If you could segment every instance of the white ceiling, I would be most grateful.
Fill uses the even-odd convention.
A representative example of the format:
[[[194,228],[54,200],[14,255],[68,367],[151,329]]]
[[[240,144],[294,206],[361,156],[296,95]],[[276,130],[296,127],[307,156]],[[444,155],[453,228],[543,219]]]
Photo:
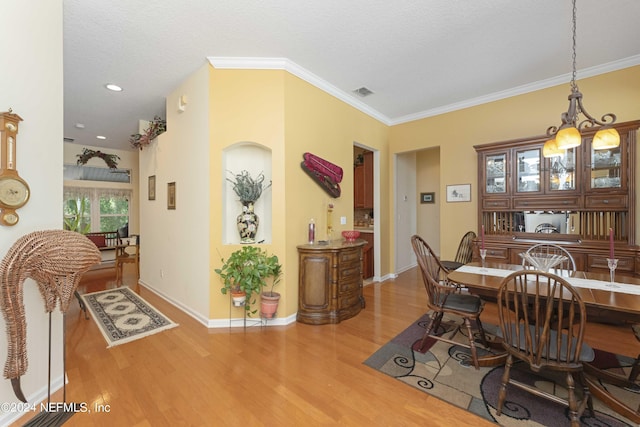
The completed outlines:
[[[79,144],[131,150],[127,138],[138,130],[138,121],[165,115],[165,96],[207,61],[207,57],[285,58],[326,83],[389,125],[399,123],[569,81],[571,70],[571,0],[183,0],[64,0],[64,135]],[[577,0],[577,57],[578,79],[603,72],[640,64],[640,0]],[[375,93],[362,99],[351,92],[363,85]],[[113,82],[125,88],[120,94],[108,91],[103,86]],[[108,137],[105,141],[96,139],[96,134]],[[76,129],[77,122],[85,125],[84,129]],[[595,116],[602,113],[591,107]]]

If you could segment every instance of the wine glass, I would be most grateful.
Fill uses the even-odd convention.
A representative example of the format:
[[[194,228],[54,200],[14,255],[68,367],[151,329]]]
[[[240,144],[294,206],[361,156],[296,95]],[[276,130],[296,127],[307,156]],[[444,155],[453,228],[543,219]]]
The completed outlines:
[[[618,263],[618,259],[615,259],[607,258],[608,265],[610,272],[610,282],[607,286],[616,288],[620,286],[615,284],[615,271],[617,267]]]
[[[480,249],[480,254],[482,262],[482,267],[481,271],[487,271],[485,267],[485,261],[487,250],[485,249]]]

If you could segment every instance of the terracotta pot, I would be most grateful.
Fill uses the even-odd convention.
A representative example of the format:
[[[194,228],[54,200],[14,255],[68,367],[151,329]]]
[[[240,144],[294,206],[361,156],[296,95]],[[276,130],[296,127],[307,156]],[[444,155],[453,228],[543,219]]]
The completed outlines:
[[[265,292],[261,294],[261,317],[268,318],[272,318],[274,317],[278,307],[280,296],[280,294],[275,292]]]
[[[244,306],[246,299],[246,293],[245,291],[237,290],[231,290],[231,294],[233,305],[238,307],[240,306]]]

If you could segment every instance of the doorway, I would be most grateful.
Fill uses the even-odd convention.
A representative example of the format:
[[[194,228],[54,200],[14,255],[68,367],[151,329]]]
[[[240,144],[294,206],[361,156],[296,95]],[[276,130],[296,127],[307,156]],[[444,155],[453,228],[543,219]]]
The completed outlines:
[[[363,277],[366,282],[376,281],[376,273],[379,269],[379,232],[375,232],[378,228],[376,223],[378,199],[379,183],[377,179],[378,164],[379,160],[376,152],[362,145],[354,144],[353,150],[354,184],[354,211],[353,218],[354,229],[360,231],[360,238],[368,242],[363,249]]]

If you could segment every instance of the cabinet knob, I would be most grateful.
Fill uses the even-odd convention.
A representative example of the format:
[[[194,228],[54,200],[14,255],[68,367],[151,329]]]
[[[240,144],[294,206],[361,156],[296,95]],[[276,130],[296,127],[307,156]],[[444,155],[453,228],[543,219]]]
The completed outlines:
[[[603,204],[608,204],[609,202],[609,200],[608,199],[604,199],[603,202]]]

